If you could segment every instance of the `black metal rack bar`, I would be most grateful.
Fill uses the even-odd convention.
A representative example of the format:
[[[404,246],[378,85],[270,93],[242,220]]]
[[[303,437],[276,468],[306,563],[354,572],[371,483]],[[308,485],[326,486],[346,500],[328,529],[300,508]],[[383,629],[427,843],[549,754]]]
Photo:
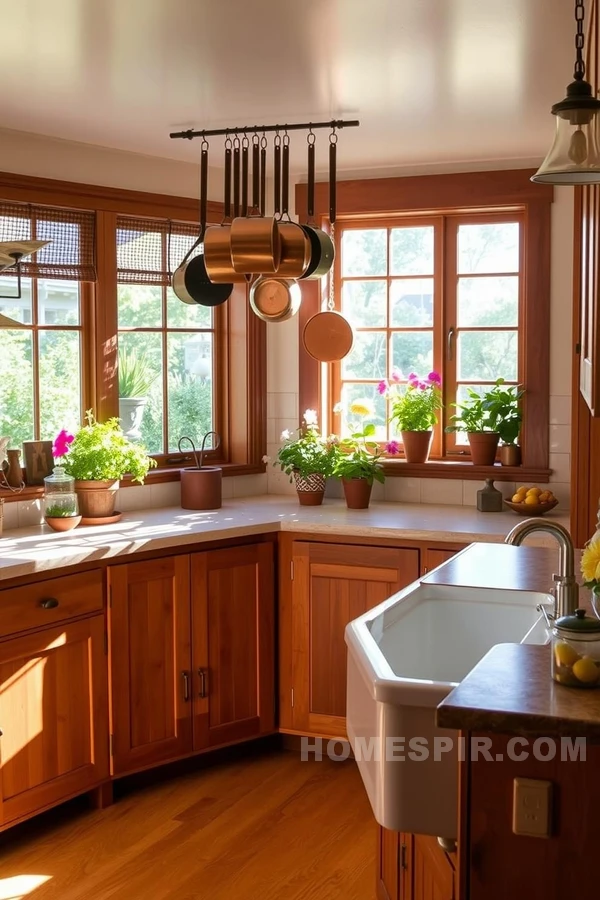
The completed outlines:
[[[184,131],[170,133],[170,139],[186,139],[191,140],[196,137],[229,136],[244,134],[253,134],[267,132],[278,132],[331,128],[339,129],[360,126],[359,120],[333,120],[325,122],[314,122],[290,124],[261,125],[232,127],[219,129],[195,130],[191,129]]]

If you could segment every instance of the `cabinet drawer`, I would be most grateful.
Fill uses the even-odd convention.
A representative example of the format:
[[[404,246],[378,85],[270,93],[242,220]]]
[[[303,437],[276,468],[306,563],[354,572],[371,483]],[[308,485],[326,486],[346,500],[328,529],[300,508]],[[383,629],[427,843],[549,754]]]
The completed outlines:
[[[53,624],[74,617],[103,610],[102,570],[92,571],[46,580],[20,587],[0,591],[0,637]]]

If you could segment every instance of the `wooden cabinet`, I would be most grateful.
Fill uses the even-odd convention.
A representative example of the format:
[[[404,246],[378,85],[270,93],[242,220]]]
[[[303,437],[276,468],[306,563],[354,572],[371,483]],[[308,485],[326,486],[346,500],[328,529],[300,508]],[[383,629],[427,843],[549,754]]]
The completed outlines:
[[[435,837],[394,832],[378,827],[377,890],[377,900],[455,900],[455,867],[450,857],[442,848]]]
[[[108,571],[111,691],[112,773],[116,775],[150,766],[181,756],[192,751],[190,564],[189,555],[177,556],[111,567]]]
[[[0,643],[0,826],[12,823],[98,785],[109,776],[108,741],[108,700],[104,616],[95,616],[21,635]]]
[[[467,546],[459,544],[446,544],[448,545],[430,546],[425,547],[421,552],[421,574],[424,575],[446,562]]]
[[[193,678],[194,690],[194,746],[196,750],[243,740],[274,731],[275,679],[274,565],[272,544],[258,544],[192,555]]]
[[[412,879],[413,835],[392,831],[378,826],[377,880],[376,884],[377,900],[412,900]]]
[[[454,869],[449,860],[448,856],[440,846],[436,838],[428,835],[413,835],[413,885],[412,900],[454,900]]]
[[[254,737],[274,730],[274,579],[272,545],[264,543],[116,566],[109,570],[110,598],[109,609],[110,631],[112,770],[115,775],[145,768],[201,750]]]
[[[346,648],[343,631],[348,623],[419,577],[419,551],[415,549],[400,549],[365,546],[324,544],[298,541],[293,545],[291,598],[292,692],[291,701],[293,729],[302,733],[345,737],[346,691]]]

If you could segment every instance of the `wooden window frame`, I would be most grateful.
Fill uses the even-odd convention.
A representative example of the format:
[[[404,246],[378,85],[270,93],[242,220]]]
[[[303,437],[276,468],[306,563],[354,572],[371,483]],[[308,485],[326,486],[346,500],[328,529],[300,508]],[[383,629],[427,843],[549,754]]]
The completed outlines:
[[[84,409],[93,407],[98,420],[118,415],[117,346],[117,268],[116,225],[118,215],[124,215],[194,223],[198,223],[198,201],[189,198],[135,191],[0,172],[0,199],[70,209],[93,210],[96,215],[96,256],[97,280],[95,284],[84,284],[82,290],[82,343]],[[222,383],[218,420],[221,424],[224,454],[213,454],[212,459],[223,467],[224,476],[265,473],[266,467],[262,459],[266,451],[266,325],[253,314],[249,305],[246,285],[235,285],[232,295],[220,312],[218,364],[215,375]],[[179,480],[183,455],[175,462],[175,454],[168,454],[173,461],[168,467],[161,458],[159,467],[148,474],[146,484]],[[19,493],[2,493],[7,502],[41,495],[43,488],[28,487]],[[208,220],[221,221],[223,212],[222,203],[208,201]],[[132,481],[126,477],[120,484],[127,487]]]
[[[354,219],[369,220],[372,224],[401,215],[408,217],[475,215],[491,216],[495,213],[520,213],[523,221],[522,252],[523,303],[521,307],[523,319],[520,381],[524,384],[522,446],[524,463],[518,467],[476,467],[469,461],[433,460],[425,464],[409,464],[402,460],[387,460],[384,466],[386,476],[480,479],[487,477],[508,481],[522,480],[549,481],[549,361],[550,285],[550,249],[552,186],[532,184],[530,179],[534,169],[496,171],[337,182],[337,217],[343,221]],[[307,354],[300,341],[299,365],[300,409],[314,408],[327,415],[333,366],[318,363]],[[307,320],[319,310],[322,300],[320,283],[306,281],[302,286],[303,301],[299,318],[300,339]],[[328,226],[328,184],[319,182],[316,186],[315,215],[324,228]],[[296,209],[302,221],[306,221],[307,184],[298,184],[296,188]]]

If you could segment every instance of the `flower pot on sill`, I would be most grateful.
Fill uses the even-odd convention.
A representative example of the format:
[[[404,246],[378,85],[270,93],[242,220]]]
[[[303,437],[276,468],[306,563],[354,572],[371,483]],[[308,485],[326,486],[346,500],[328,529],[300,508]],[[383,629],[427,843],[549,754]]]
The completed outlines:
[[[501,466],[511,466],[515,467],[521,465],[521,449],[519,445],[515,444],[503,444],[500,448],[499,454]]]
[[[116,498],[116,494],[119,484],[118,480],[105,480],[99,481],[87,480],[81,481],[75,480],[75,489],[78,499],[79,511],[84,519],[108,518],[113,516]]]
[[[468,437],[471,452],[472,464],[480,466],[494,466],[499,439],[499,434],[495,432],[469,432]]]
[[[141,439],[141,424],[143,415],[147,402],[147,397],[119,397],[119,416],[123,432],[126,438],[134,441]]]
[[[433,432],[431,431],[401,431],[401,435],[404,449],[405,458],[408,463],[423,463],[427,462],[430,450]]]
[[[45,522],[53,531],[60,532],[66,532],[72,530],[78,526],[82,519],[82,515],[74,515],[72,516],[60,516],[56,517],[50,516],[45,516]]]
[[[372,483],[365,479],[359,478],[342,478],[342,483],[346,500],[346,504],[349,509],[366,509],[369,505],[372,488]]]
[[[311,506],[321,505],[323,501],[325,489],[325,478],[322,474],[314,473],[304,476],[294,472],[294,479],[298,498],[300,505]]]

